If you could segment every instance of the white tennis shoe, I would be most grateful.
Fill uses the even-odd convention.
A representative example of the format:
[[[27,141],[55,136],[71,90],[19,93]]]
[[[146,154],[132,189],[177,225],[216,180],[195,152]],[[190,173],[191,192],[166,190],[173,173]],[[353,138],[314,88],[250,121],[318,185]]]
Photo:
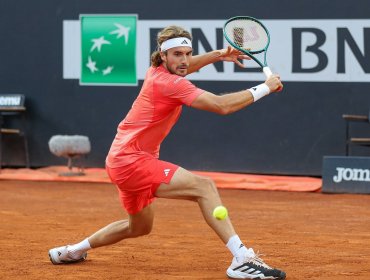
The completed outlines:
[[[69,245],[55,248],[49,250],[49,256],[50,260],[54,265],[61,264],[66,264],[80,262],[85,260],[87,256],[87,255],[86,251],[81,257],[77,259],[71,256],[70,252],[68,249]]]
[[[234,257],[232,262],[226,273],[229,278],[236,279],[262,279],[281,280],[285,280],[286,276],[285,272],[274,268],[269,267],[262,259],[257,256],[259,255],[255,255],[252,257],[246,257],[243,261],[239,261]]]

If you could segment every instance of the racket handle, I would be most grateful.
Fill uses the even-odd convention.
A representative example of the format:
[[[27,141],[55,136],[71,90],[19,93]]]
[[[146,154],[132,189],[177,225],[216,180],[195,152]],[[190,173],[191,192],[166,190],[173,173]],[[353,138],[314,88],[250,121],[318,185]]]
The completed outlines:
[[[267,78],[269,78],[272,74],[272,73],[271,69],[267,66],[265,67],[263,67],[263,71]]]

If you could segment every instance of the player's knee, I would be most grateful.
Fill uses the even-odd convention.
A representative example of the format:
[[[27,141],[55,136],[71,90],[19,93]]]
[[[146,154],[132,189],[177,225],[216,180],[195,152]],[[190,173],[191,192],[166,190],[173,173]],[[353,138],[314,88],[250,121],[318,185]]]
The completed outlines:
[[[205,197],[209,197],[211,195],[218,195],[217,188],[214,182],[211,178],[205,177],[201,177],[200,188],[201,196]]]
[[[144,228],[141,230],[141,235],[146,235],[150,234],[152,230],[152,226],[148,226]]]
[[[137,237],[147,235],[151,233],[152,229],[152,224],[148,225],[142,226],[138,228],[139,227],[134,228],[130,228],[130,236],[133,237]]]

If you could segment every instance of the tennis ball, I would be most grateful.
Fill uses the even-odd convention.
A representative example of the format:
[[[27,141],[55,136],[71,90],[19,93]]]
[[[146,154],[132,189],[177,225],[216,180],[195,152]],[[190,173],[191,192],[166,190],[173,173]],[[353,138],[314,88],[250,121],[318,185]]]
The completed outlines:
[[[223,220],[227,218],[228,216],[228,210],[223,206],[217,206],[213,211],[213,216],[217,219],[219,220]]]

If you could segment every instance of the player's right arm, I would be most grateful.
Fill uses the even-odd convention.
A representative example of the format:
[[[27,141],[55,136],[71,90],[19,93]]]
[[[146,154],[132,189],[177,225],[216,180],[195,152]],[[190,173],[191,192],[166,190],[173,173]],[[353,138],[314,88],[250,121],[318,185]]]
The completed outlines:
[[[252,93],[250,89],[240,91],[222,95],[216,95],[210,92],[206,91],[200,95],[192,102],[191,107],[202,110],[208,111],[219,114],[224,115],[230,114],[240,110],[251,104],[255,101]],[[265,85],[269,88],[269,93],[274,92],[281,91],[283,86],[278,75],[273,75],[265,81]]]

